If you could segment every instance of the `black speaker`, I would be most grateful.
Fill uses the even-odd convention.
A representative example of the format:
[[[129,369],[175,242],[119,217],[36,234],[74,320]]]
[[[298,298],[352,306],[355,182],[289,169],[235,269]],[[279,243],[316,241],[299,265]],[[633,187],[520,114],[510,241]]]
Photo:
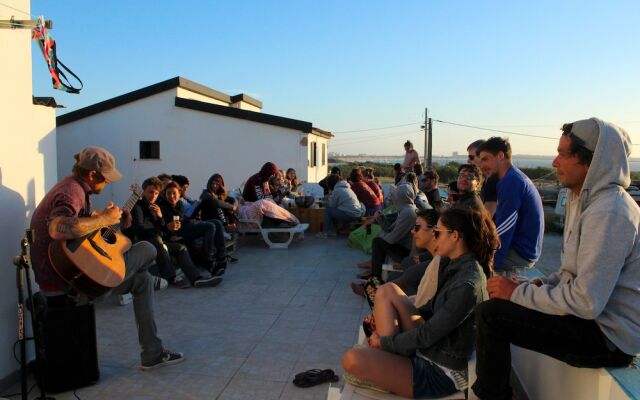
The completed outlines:
[[[99,371],[97,351],[95,316],[94,304],[86,304],[81,306],[69,305],[58,307],[49,305],[40,320],[42,350],[41,365],[41,385],[48,392],[57,393],[95,384],[99,378]]]

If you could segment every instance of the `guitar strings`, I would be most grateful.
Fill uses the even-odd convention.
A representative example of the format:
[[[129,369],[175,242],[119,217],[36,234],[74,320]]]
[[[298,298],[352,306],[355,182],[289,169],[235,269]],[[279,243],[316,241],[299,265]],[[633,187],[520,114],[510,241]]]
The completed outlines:
[[[141,195],[134,190],[133,193],[125,203],[122,209],[125,210],[130,211],[141,196]],[[105,241],[109,242],[117,239],[116,235],[116,231],[111,227],[107,227],[104,233],[101,235]],[[118,226],[118,230],[120,225],[121,224],[117,224],[113,226]]]

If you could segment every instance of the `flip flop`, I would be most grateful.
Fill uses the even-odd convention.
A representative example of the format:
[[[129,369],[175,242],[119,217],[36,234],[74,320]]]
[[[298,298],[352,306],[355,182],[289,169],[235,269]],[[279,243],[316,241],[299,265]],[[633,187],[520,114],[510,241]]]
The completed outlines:
[[[312,369],[307,371],[297,374],[293,380],[293,384],[297,386],[302,388],[306,388],[318,385],[327,382],[339,382],[339,377],[335,374],[333,370],[329,369],[322,370],[320,369]]]

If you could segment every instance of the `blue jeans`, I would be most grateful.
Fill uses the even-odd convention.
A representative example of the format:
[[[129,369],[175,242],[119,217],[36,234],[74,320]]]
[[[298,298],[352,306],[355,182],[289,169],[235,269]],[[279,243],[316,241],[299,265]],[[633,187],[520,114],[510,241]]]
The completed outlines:
[[[185,224],[181,229],[184,237],[187,241],[192,242],[200,238],[203,240],[203,248],[207,256],[208,260],[223,260],[226,256],[226,252],[224,234],[224,227],[221,221],[217,220],[209,220]]]
[[[365,216],[372,216],[378,211],[383,211],[383,207],[382,205],[378,205],[378,206],[371,208],[367,207],[366,210]]]
[[[360,217],[354,217],[343,211],[337,208],[333,207],[326,207],[323,214],[323,233],[335,233],[336,229],[335,224],[338,222],[349,222],[356,221],[360,219]]]

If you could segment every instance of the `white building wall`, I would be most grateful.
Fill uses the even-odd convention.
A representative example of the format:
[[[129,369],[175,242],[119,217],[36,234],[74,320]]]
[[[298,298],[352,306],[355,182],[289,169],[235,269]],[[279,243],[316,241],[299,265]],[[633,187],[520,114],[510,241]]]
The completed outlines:
[[[318,182],[328,174],[328,151],[329,139],[313,134],[308,134],[307,140],[308,142],[307,150],[308,164],[307,168],[305,168],[307,176],[306,179],[300,178],[308,182]],[[317,162],[315,167],[311,165],[313,158],[312,152],[314,147],[312,143],[315,143]],[[324,159],[323,157],[322,146],[325,145]],[[300,176],[299,172],[298,176]]]
[[[17,291],[15,283],[15,270],[11,262],[14,256],[20,253],[20,241],[29,225],[32,212],[46,191],[57,181],[56,166],[55,109],[32,105],[32,74],[31,51],[32,42],[30,29],[0,29],[0,122],[0,205],[0,229],[2,233],[0,244],[0,270],[4,279],[0,279],[0,381],[19,368],[13,357],[12,347],[17,337],[17,318],[16,313]],[[29,15],[24,15],[5,7],[0,7],[0,19],[8,20],[13,16],[17,19],[29,19]],[[4,4],[29,13],[30,5],[28,0],[3,0]],[[41,68],[34,72],[41,74],[49,74],[43,62]]]
[[[94,208],[102,207],[110,200],[120,205],[127,199],[129,183],[140,183],[148,177],[164,173],[186,175],[191,181],[191,197],[197,197],[211,174],[221,173],[229,190],[238,188],[267,161],[273,161],[280,169],[295,168],[298,172],[307,170],[306,149],[299,143],[307,134],[295,130],[187,109],[174,106],[175,92],[171,90],[58,127],[59,174],[67,175],[73,164],[73,155],[85,146],[94,145],[105,147],[115,155],[118,168],[124,177],[121,182],[108,186],[102,195],[95,197]],[[160,140],[160,160],[138,160],[140,140]]]

